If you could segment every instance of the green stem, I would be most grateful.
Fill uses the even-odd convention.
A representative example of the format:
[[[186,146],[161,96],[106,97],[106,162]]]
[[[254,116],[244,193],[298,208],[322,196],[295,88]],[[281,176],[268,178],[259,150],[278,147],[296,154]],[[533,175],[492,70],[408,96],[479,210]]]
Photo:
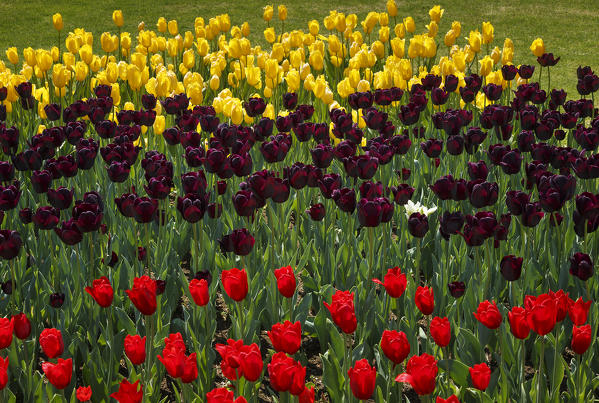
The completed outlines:
[[[553,369],[552,378],[552,390],[556,391],[557,381],[557,362],[559,358],[558,356],[559,344],[558,340],[559,334],[558,327],[556,326],[554,330],[555,334],[554,335],[555,339],[554,352]],[[559,394],[559,389],[558,392]]]
[[[540,403],[541,385],[541,380],[543,373],[544,354],[545,346],[545,340],[544,336],[542,336],[541,341],[541,348],[539,360],[539,364],[537,380],[537,388],[536,403]]]
[[[369,274],[367,279],[365,280],[369,283],[369,288],[372,287],[373,282],[371,280],[374,267],[374,227],[368,227],[369,249]]]

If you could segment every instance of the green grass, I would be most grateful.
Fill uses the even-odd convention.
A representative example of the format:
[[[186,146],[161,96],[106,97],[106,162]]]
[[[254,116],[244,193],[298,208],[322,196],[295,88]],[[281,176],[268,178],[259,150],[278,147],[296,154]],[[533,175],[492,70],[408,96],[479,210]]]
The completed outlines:
[[[528,0],[486,1],[449,0],[432,2],[424,2],[416,0],[398,0],[400,18],[411,14],[415,19],[419,30],[425,30],[424,26],[428,21],[428,9],[435,4],[440,4],[445,10],[439,32],[440,41],[454,19],[462,22],[462,38],[472,29],[480,28],[482,21],[491,21],[495,28],[495,43],[501,47],[505,37],[511,37],[515,44],[515,63],[537,63],[528,48],[533,39],[540,37],[544,39],[547,50],[562,58],[558,65],[552,69],[552,85],[566,89],[575,97],[576,69],[580,65],[589,65],[595,70],[599,70],[599,63],[596,56],[599,43],[596,29],[599,25],[599,13],[595,12],[589,2],[580,0],[566,1],[562,0],[549,2]],[[250,22],[252,40],[264,43],[262,32],[266,24],[262,20],[262,6],[271,3],[252,0],[240,1],[212,1],[164,0],[159,2],[145,1],[77,1],[57,0],[50,3],[39,0],[20,1],[4,0],[0,5],[0,13],[3,17],[3,22],[0,26],[0,57],[4,58],[3,50],[10,46],[25,47],[49,47],[56,44],[57,35],[52,26],[51,15],[59,11],[64,17],[65,33],[79,26],[93,32],[98,44],[100,34],[105,31],[117,32],[111,18],[113,9],[122,9],[125,17],[125,30],[136,32],[137,25],[141,20],[153,29],[159,16],[178,20],[180,31],[191,30],[196,16],[207,18],[223,13],[229,13],[233,24],[240,24],[246,20]],[[347,13],[356,13],[361,18],[370,10],[385,11],[385,1],[333,0],[293,1],[287,2],[289,13],[286,28],[306,28],[309,19],[319,19],[323,31],[322,18],[332,9]]]

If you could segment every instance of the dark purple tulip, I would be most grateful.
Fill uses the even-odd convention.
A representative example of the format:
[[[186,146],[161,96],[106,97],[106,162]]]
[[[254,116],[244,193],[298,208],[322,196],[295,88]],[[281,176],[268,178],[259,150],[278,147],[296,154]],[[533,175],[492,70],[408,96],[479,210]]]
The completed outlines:
[[[465,142],[463,137],[460,135],[453,135],[448,138],[446,142],[446,149],[449,154],[454,155],[459,155],[463,153],[464,147]]]
[[[134,214],[133,216],[137,222],[142,223],[148,223],[152,221],[157,218],[158,204],[158,200],[152,199],[145,197],[138,197],[135,201],[133,208]]]
[[[147,256],[147,250],[145,247],[139,246],[138,245],[137,252],[137,257],[139,261],[145,261]]]
[[[319,168],[324,169],[329,167],[332,161],[334,156],[333,152],[333,148],[329,145],[325,144],[317,144],[316,147],[310,150],[312,156],[312,160],[314,165]]]
[[[360,179],[367,180],[371,179],[377,171],[379,162],[377,158],[366,155],[362,155],[352,158],[357,164],[357,175]],[[345,165],[347,159],[343,161]]]
[[[496,203],[498,198],[498,194],[499,188],[497,182],[488,182],[480,180],[477,180],[468,182],[468,194],[470,202],[475,208],[481,208],[486,206],[490,206]]]
[[[322,221],[326,214],[325,207],[322,203],[317,203],[319,204],[314,204],[310,206],[310,208],[305,211],[311,218],[312,220],[317,221]]]
[[[0,287],[5,294],[7,295],[11,295],[13,290],[13,282],[10,280],[8,280],[8,281],[0,283]]]
[[[248,101],[243,103],[244,108],[248,116],[253,117],[257,116],[261,114],[265,111],[266,105],[265,101],[261,98],[257,97],[252,97],[248,99]]]
[[[53,178],[51,173],[47,170],[42,170],[40,171],[34,171],[31,178],[31,183],[33,188],[36,193],[46,193],[50,186]]]
[[[247,217],[252,216],[257,208],[258,204],[255,196],[253,192],[249,190],[240,190],[232,196],[233,205],[238,215],[243,217]]]
[[[72,215],[78,228],[82,232],[88,232],[97,231],[100,227],[103,215],[100,205],[83,201],[76,201],[72,211]]]
[[[0,255],[3,259],[8,260],[12,259],[17,256],[19,252],[22,245],[22,241],[20,236],[17,231],[13,231],[6,229],[2,229],[4,230],[0,230]]]
[[[263,141],[267,138],[272,134],[274,125],[274,120],[264,117],[258,121],[253,127],[254,133],[258,141]]]
[[[207,209],[209,198],[209,193],[201,195],[194,193],[189,193],[182,197],[177,197],[177,209],[182,215],[185,220],[191,223],[195,223],[202,219]]]
[[[59,105],[55,103],[51,103],[53,104],[48,104],[44,107],[44,111],[46,115],[48,120],[53,121],[60,119],[62,113]]]
[[[273,191],[272,200],[276,203],[283,203],[287,201],[289,197],[290,193],[290,188],[288,179],[283,179],[276,177],[273,183]]]
[[[341,161],[345,158],[353,157],[356,154],[357,148],[355,144],[346,140],[342,140],[334,149],[333,152],[336,158]]]
[[[92,168],[94,164],[97,155],[98,149],[97,143],[90,139],[81,139],[77,145],[76,155],[76,159],[78,168],[84,170],[88,170]]]
[[[426,215],[416,212],[411,214],[408,220],[408,229],[411,235],[418,238],[421,238],[425,236],[429,229],[428,219]]]
[[[394,202],[399,205],[405,205],[411,198],[415,190],[415,189],[407,184],[401,184],[396,187],[391,187],[391,191],[394,197]]]
[[[33,214],[31,209],[29,208],[24,208],[19,211],[19,217],[22,223],[26,225],[32,222],[32,216]]]
[[[223,236],[223,237],[219,242],[222,253],[233,252],[235,255],[242,256],[248,255],[251,251],[254,245],[255,241],[247,229],[243,228],[234,230],[231,234]]]
[[[369,108],[363,112],[363,117],[367,127],[372,130],[379,130],[385,126],[388,117],[387,113],[379,111],[374,108]]]
[[[454,282],[448,283],[448,289],[450,294],[455,298],[459,298],[463,296],[465,292],[465,283],[463,282],[456,281]]]
[[[518,70],[520,77],[524,79],[528,79],[532,77],[533,73],[534,73],[535,67],[530,65],[521,65]]]
[[[511,190],[506,193],[506,204],[508,209],[512,215],[518,216],[522,214],[526,205],[530,202],[530,195],[526,193],[521,191]]]
[[[527,227],[535,227],[540,221],[544,217],[544,213],[540,211],[539,203],[530,203],[526,204],[522,213],[522,224]]]
[[[592,277],[594,270],[594,266],[592,261],[589,255],[585,253],[577,252],[570,259],[570,274],[579,278],[580,280],[585,281]]]
[[[47,194],[48,202],[55,208],[59,210],[63,210],[69,208],[73,200],[73,196],[74,190],[70,189],[61,186],[56,189],[48,189]]]
[[[457,88],[459,84],[459,79],[455,75],[451,74],[445,77],[444,89],[449,93],[453,93]]]
[[[443,144],[443,140],[433,139],[429,139],[425,142],[420,143],[420,147],[429,158],[438,158],[441,153]]]
[[[481,160],[477,162],[468,162],[468,173],[471,180],[481,180],[485,181],[488,176],[488,170],[487,166],[485,162]]]
[[[516,66],[512,64],[508,65],[503,65],[501,69],[502,75],[504,80],[506,81],[510,81],[514,80],[515,77],[518,72],[518,70]]]
[[[151,94],[143,94],[142,97],[141,102],[142,100],[142,106],[147,110],[153,110],[156,106],[157,100],[155,96]]]
[[[115,203],[121,214],[126,217],[134,217],[134,212],[133,207],[135,203],[137,196],[135,193],[126,193],[119,197],[120,198],[115,198]]]
[[[201,194],[205,193],[207,186],[207,181],[204,172],[200,170],[201,171],[188,172],[181,175],[181,180],[183,191],[186,193],[196,193]]]
[[[554,53],[545,53],[543,54],[537,58],[537,62],[543,67],[551,67],[556,65],[560,59],[560,57],[555,58],[553,54]]]
[[[74,245],[82,241],[83,236],[76,223],[73,218],[68,221],[63,221],[61,227],[55,227],[54,230],[61,240],[63,242],[68,245]]]
[[[9,162],[5,161],[0,161],[0,181],[3,182],[9,182],[14,178],[15,168],[13,164]]]
[[[75,159],[71,154],[67,156],[62,156],[58,157],[57,162],[57,170],[62,176],[67,178],[75,176],[78,168]]]
[[[508,281],[514,281],[519,279],[521,275],[521,267],[522,269],[523,258],[512,255],[508,255],[503,257],[500,263],[500,271],[504,278]]]
[[[297,162],[289,167],[284,168],[283,172],[284,178],[288,179],[291,187],[297,190],[304,188],[307,185],[308,177],[310,170],[309,166],[307,166],[300,162]]]
[[[301,142],[305,142],[309,140],[313,137],[315,128],[315,124],[311,122],[305,122],[300,124],[293,128],[293,132],[295,133],[297,139]]]
[[[217,194],[220,195],[226,194],[225,193],[227,189],[227,182],[224,180],[220,180],[216,182],[216,186],[215,186]]]
[[[420,108],[414,103],[410,102],[409,104],[400,106],[400,111],[398,114],[398,116],[404,126],[410,126],[418,122],[420,113]]]
[[[203,164],[204,160],[205,153],[203,148],[199,148],[187,147],[185,150],[185,157],[187,164],[191,167],[199,167]],[[225,155],[219,151],[219,157],[222,157],[224,159]],[[208,172],[215,172],[218,170],[218,166],[215,170]],[[220,162],[222,165],[222,160]],[[214,155],[212,158],[214,159]]]
[[[431,100],[434,106],[435,105],[444,105],[447,101],[449,97],[449,91],[448,93],[445,89],[439,88],[437,87],[432,90],[431,95]]]
[[[283,105],[285,109],[289,110],[293,110],[296,106],[298,101],[298,97],[297,93],[290,92],[283,94]]]
[[[319,186],[322,194],[325,198],[329,199],[332,197],[332,193],[337,189],[341,188],[341,177],[337,174],[333,173],[324,175],[322,179],[319,182]]]
[[[222,214],[223,208],[222,204],[218,203],[209,203],[207,207],[208,216],[213,219],[219,218]]]
[[[499,165],[500,165],[504,173],[510,175],[517,174],[520,170],[521,165],[522,161],[522,157],[520,153],[516,148],[504,154]]]
[[[378,226],[381,222],[383,212],[383,208],[381,200],[386,200],[382,198],[378,198],[371,200],[365,199],[367,198],[362,198],[358,203],[357,208],[358,214],[358,218],[361,225],[365,227],[374,227]]]
[[[19,201],[21,194],[20,186],[18,181],[15,181],[13,185],[11,185],[4,187],[0,186],[0,211],[7,211],[12,209],[16,207]]]
[[[180,129],[175,126],[175,127],[168,128],[164,131],[162,135],[167,144],[172,146],[175,145],[180,144],[181,140],[181,133]]]
[[[447,175],[438,179],[434,184],[430,186],[431,189],[439,199],[444,200],[454,199],[456,192],[456,182],[452,175]]]
[[[502,89],[501,85],[491,84],[486,85],[482,88],[483,92],[487,97],[488,99],[492,101],[496,101],[501,97],[502,93]]]
[[[121,183],[127,180],[129,176],[130,170],[130,164],[126,161],[121,162],[119,161],[113,161],[110,165],[106,167],[107,173],[109,178],[112,182]]]
[[[49,300],[50,305],[54,308],[58,308],[62,307],[65,301],[65,294],[63,293],[57,292],[50,295]]]
[[[361,184],[359,189],[360,191],[361,198],[365,198],[370,200],[375,198],[382,197],[383,190],[383,186],[381,182],[377,182],[375,183],[371,181],[366,181]]]
[[[462,229],[465,219],[461,212],[457,211],[452,213],[446,211],[439,218],[440,226],[439,231],[442,236],[448,241],[450,235],[455,235]]]
[[[337,206],[340,210],[352,214],[356,207],[356,197],[354,189],[348,188],[342,188],[340,189],[335,189],[332,194],[332,198]]]
[[[151,197],[155,199],[165,199],[170,193],[171,189],[174,185],[171,179],[165,176],[156,176],[158,177],[153,177],[148,181],[148,185],[144,185],[147,194]]]
[[[236,176],[240,177],[244,177],[250,174],[252,170],[253,164],[252,159],[249,153],[243,154],[234,154],[230,156],[230,163],[233,170]]]

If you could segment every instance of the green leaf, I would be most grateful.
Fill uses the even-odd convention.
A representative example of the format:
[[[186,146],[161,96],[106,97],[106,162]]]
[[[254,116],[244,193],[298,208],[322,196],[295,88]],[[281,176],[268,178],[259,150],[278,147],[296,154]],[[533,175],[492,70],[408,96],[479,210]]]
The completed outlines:
[[[467,387],[469,384],[468,380],[469,374],[469,369],[466,365],[459,361],[449,359],[451,360],[442,360],[438,361],[438,366],[447,372],[452,379],[461,387]]]

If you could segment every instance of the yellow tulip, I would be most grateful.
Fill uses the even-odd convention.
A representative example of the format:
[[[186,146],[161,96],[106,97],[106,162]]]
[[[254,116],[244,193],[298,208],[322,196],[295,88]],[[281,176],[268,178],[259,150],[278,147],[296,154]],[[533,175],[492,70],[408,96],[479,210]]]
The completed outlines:
[[[29,66],[33,67],[35,66],[37,62],[36,58],[36,54],[35,50],[30,47],[23,49],[23,56],[26,62]]]
[[[60,31],[63,29],[64,23],[63,25],[63,20],[61,14],[57,13],[52,16],[52,20],[54,28],[58,31]]]
[[[129,85],[130,88],[134,91],[135,91],[139,90],[142,84],[142,75],[140,70],[133,64],[129,64],[127,67],[127,81]]]
[[[399,23],[398,25],[397,23],[394,29],[395,36],[402,39],[405,37],[405,31],[406,33],[405,26],[403,23]]]
[[[241,32],[244,37],[248,37],[250,34],[250,26],[248,22],[246,20],[241,26]]]
[[[455,44],[457,37],[456,32],[452,30],[454,29],[450,29],[446,34],[444,38],[444,43],[447,47],[451,47]]]
[[[434,39],[430,37],[426,36],[425,36],[423,41],[424,43],[424,57],[431,58],[435,57],[437,49],[436,43]]]
[[[501,52],[499,49],[499,47],[495,46],[493,50],[491,52],[490,56],[493,61],[494,64],[496,64],[500,61],[501,57]]]
[[[121,48],[124,50],[129,50],[131,46],[131,38],[128,32],[122,32],[121,35],[120,42],[121,40]]]
[[[42,49],[38,49],[35,53],[36,63],[35,65],[38,66],[41,71],[44,72],[48,71],[51,68],[53,61],[51,54],[46,50]]]
[[[57,63],[53,65],[52,74],[52,81],[54,86],[58,88],[64,88],[69,78],[69,73],[62,64]]]
[[[266,41],[272,44],[273,43],[274,43],[276,39],[275,32],[273,27],[270,27],[264,30],[264,36]]]
[[[107,53],[111,53],[115,50],[114,43],[112,36],[107,32],[102,33],[102,34],[100,39],[101,43],[102,50]]]
[[[178,33],[178,24],[176,20],[171,20],[169,21],[168,21],[167,25],[169,33],[173,36],[176,36]]]
[[[268,5],[263,8],[263,17],[264,21],[268,22],[272,20],[274,12],[273,7],[272,5]]]
[[[542,56],[545,52],[545,48],[543,40],[540,38],[536,38],[532,43],[530,47],[530,49],[532,52],[534,56],[538,57]]]
[[[18,64],[19,60],[19,57],[18,52],[16,47],[9,47],[6,51],[6,56],[10,63],[14,64],[14,65]]]
[[[384,26],[379,29],[379,41],[383,42],[381,43],[386,43],[389,39],[389,31],[390,31],[388,26]]]
[[[75,64],[75,55],[69,52],[64,52],[63,55],[63,63],[69,70],[73,70],[73,68]],[[58,62],[58,59],[54,59],[54,56],[53,59],[54,63]],[[56,51],[56,56],[58,56],[58,51]]]
[[[124,25],[124,20],[122,10],[114,10],[112,14],[112,19],[115,25],[120,28],[121,27]]]
[[[489,22],[483,22],[482,25],[482,43],[484,44],[488,44],[492,42],[494,38],[494,29],[493,25]]]
[[[165,116],[163,115],[157,115],[154,122],[153,129],[155,134],[160,135],[164,132],[166,123],[165,122]]]
[[[92,72],[97,73],[100,69],[102,65],[101,62],[100,58],[96,55],[95,54],[90,65],[89,66]]]
[[[80,82],[83,82],[87,76],[89,71],[88,65],[85,63],[81,61],[77,61],[75,65],[75,79]]]
[[[478,30],[474,30],[476,31],[470,31],[469,37],[468,38],[468,42],[471,49],[474,53],[478,53],[480,51],[481,47],[482,40],[482,36]]]
[[[191,69],[195,64],[195,57],[193,49],[189,49],[183,53],[183,59],[182,63],[187,69]]]
[[[487,55],[482,59],[479,61],[480,65],[479,74],[482,78],[486,76],[491,72],[493,65],[493,61],[490,56]]]
[[[458,21],[453,21],[451,26],[451,30],[452,30],[455,32],[456,38],[460,36],[461,34],[461,23]]]
[[[346,20],[344,14],[338,14],[335,19],[335,27],[338,32],[344,32],[346,28]]]
[[[501,59],[502,65],[506,65],[512,63],[513,59],[513,49],[504,47],[503,51],[502,52]]]
[[[165,33],[167,30],[167,22],[165,18],[164,17],[160,17],[157,22],[156,26],[158,31],[162,33]]]
[[[382,26],[388,26],[389,24],[389,15],[385,12],[381,12],[383,13],[379,13],[379,24]]]
[[[397,37],[393,38],[390,42],[394,57],[402,58],[404,57],[405,47],[405,40]]]
[[[378,59],[383,59],[385,54],[385,49],[384,44],[380,41],[376,40],[371,46],[372,50],[375,54]]]
[[[410,33],[413,33],[415,30],[415,24],[414,19],[410,16],[405,18],[404,17],[403,21],[405,28],[406,31]]]
[[[428,31],[427,35],[430,37],[434,37],[437,35],[438,31],[438,25],[435,21],[431,21],[426,27]]]
[[[287,9],[285,5],[279,5],[278,8],[278,16],[279,20],[284,21],[287,19],[287,15],[288,13]]]
[[[213,75],[210,79],[209,81],[209,85],[212,90],[215,91],[220,87],[220,80],[218,76],[217,75]]]
[[[138,32],[141,31],[143,31],[145,28],[145,23],[146,22],[142,21],[138,24],[137,30],[138,28]]]
[[[398,10],[395,0],[388,0],[386,4],[386,8],[389,15],[389,16],[394,17],[396,17],[398,13]]]
[[[69,35],[66,39],[65,42],[67,48],[70,52],[74,54],[77,53],[80,48],[79,44],[77,40],[74,36]]]
[[[441,18],[444,13],[444,9],[442,9],[439,5],[435,5],[434,7],[429,10],[429,15],[430,19],[438,24],[439,23]]]
[[[452,54],[452,59],[455,66],[458,70],[459,71],[463,72],[465,70],[466,64],[466,57],[465,53],[461,51],[456,52]]]
[[[313,36],[317,36],[319,32],[319,24],[317,20],[311,20],[308,24],[309,31]]]
[[[514,49],[514,45],[512,40],[510,38],[506,38],[504,41],[504,48],[511,48],[512,50]]]
[[[309,56],[309,63],[311,67],[315,70],[319,71],[323,69],[324,65],[324,61],[322,53],[319,51],[314,51],[316,52],[311,52]]]

